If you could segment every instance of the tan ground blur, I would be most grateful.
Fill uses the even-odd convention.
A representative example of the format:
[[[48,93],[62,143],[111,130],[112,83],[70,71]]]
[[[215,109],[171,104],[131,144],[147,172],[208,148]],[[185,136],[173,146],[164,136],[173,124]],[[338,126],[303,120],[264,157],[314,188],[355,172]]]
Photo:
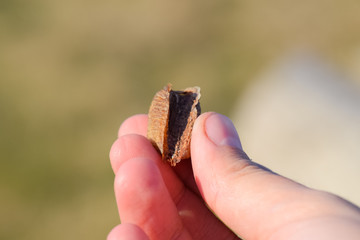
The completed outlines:
[[[217,111],[229,115],[238,97],[251,85],[251,81],[264,67],[293,48],[304,47],[320,54],[351,75],[358,74],[357,54],[360,46],[360,3],[354,0],[336,1],[303,1],[299,2],[277,1],[237,1],[233,0],[171,1],[160,0],[150,1],[74,0],[70,1],[20,0],[1,0],[0,5],[0,158],[1,162],[0,239],[103,239],[109,230],[119,222],[112,190],[113,175],[109,166],[108,152],[121,122],[130,115],[147,111],[149,104],[154,93],[168,82],[172,82],[175,89],[196,85],[202,88],[202,106],[204,111]]]

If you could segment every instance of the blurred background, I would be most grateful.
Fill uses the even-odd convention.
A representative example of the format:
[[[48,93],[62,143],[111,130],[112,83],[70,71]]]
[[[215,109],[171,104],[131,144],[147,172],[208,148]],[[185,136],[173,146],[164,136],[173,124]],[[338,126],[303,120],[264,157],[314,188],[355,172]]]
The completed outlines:
[[[56,1],[34,0],[0,0],[0,239],[104,239],[110,229],[119,222],[113,191],[113,175],[108,158],[108,153],[122,121],[131,115],[147,112],[154,93],[171,81],[175,90],[200,85],[202,93],[202,111],[216,111],[231,117],[236,124],[245,149],[253,160],[261,163],[286,176],[313,187],[334,192],[360,205],[359,181],[360,159],[360,104],[359,97],[360,75],[360,2],[355,0],[283,1],[250,1],[228,0],[173,1],[157,0],[152,1],[74,0]]]

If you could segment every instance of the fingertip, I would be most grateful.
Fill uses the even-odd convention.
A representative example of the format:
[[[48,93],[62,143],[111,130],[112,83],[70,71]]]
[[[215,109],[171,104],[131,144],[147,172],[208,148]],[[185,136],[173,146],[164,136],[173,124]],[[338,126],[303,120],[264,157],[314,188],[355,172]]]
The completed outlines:
[[[121,125],[118,132],[118,137],[129,134],[138,134],[146,137],[147,129],[148,115],[146,114],[137,114],[126,119]]]
[[[114,173],[116,172],[119,167],[120,163],[119,159],[120,159],[121,148],[120,143],[120,139],[117,139],[112,145],[109,153],[109,157],[111,165],[112,168]]]
[[[236,130],[230,119],[223,115],[213,112],[209,112],[201,115],[199,117],[195,122],[192,135],[191,144],[191,152],[193,168],[196,175],[199,171],[204,172],[209,172],[205,170],[213,164],[217,165],[217,167],[223,167],[227,164],[223,161],[217,161],[226,154],[236,152],[233,150],[242,150],[241,144]]]
[[[141,228],[136,225],[128,223],[123,223],[113,228],[107,237],[107,240],[149,240],[148,236],[145,233]]]
[[[204,128],[206,119],[213,114],[215,114],[215,112],[205,112],[207,113],[202,113],[195,121],[193,128],[192,135],[204,134]]]
[[[127,134],[129,135],[124,135],[117,139],[113,144],[110,151],[109,155],[112,168],[115,174],[122,163],[131,158],[143,157],[147,157],[154,160],[154,161],[158,161],[160,157],[157,152],[153,147],[151,143],[143,136],[135,134]]]
[[[123,154],[122,148],[127,141],[121,137],[128,135],[140,135],[146,138],[147,128],[147,124],[148,118],[147,114],[137,114],[126,119],[121,125],[118,131],[118,138],[111,147],[109,155],[110,161],[113,170],[115,174],[124,158],[120,155]],[[133,153],[129,155],[133,155],[134,151],[132,145],[126,150],[131,150],[126,152]],[[138,144],[135,144],[134,147],[138,146]]]
[[[209,112],[201,115],[199,117],[195,122],[192,135],[191,144],[191,154],[194,164],[200,167],[206,165],[211,159],[216,160],[215,156],[223,156],[228,153],[235,155],[237,155],[243,159],[249,160],[245,153],[243,152],[239,136],[235,127],[231,120],[227,117],[223,115],[213,112]]]
[[[228,146],[237,148],[242,150],[241,142],[236,129],[234,125],[230,119],[224,115],[214,113],[207,117],[207,118],[205,122],[205,130],[206,134],[210,141],[211,141],[218,146]]]
[[[205,129],[205,123],[207,118],[216,113],[212,112],[207,112],[202,114],[196,119],[196,120],[193,127],[191,141],[191,155],[193,167],[194,169],[194,164],[198,164],[196,165],[203,164],[199,161],[202,161],[205,156],[205,155],[210,154],[211,156],[214,146],[209,140],[208,142],[208,140]]]
[[[212,112],[208,112],[203,114],[196,120],[194,125],[193,134],[201,134],[209,139],[213,143],[218,146],[231,146],[237,148],[242,149],[239,136],[235,127],[232,121],[226,116],[218,113]]]

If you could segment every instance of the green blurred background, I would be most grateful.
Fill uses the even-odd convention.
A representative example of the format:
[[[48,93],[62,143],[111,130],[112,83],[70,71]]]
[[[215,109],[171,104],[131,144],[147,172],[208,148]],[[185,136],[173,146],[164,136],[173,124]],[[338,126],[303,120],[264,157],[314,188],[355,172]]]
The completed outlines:
[[[152,1],[74,0],[55,1],[35,0],[0,0],[0,157],[1,161],[0,184],[0,239],[104,239],[109,230],[119,222],[113,192],[113,177],[108,158],[108,153],[121,122],[132,114],[146,113],[154,93],[170,81],[176,89],[197,85],[202,89],[202,107],[204,111],[216,111],[229,115],[235,101],[251,82],[252,78],[269,63],[286,52],[299,46],[311,49],[324,56],[345,70],[350,69],[348,60],[360,45],[360,2],[356,0],[282,1],[201,0],[197,1],[174,1],[156,0]]]

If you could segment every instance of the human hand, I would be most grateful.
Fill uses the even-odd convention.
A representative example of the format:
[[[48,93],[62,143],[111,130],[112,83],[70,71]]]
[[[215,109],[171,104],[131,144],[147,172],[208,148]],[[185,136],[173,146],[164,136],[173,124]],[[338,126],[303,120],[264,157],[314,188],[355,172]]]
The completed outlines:
[[[108,236],[108,240],[125,239],[238,239],[238,235],[245,239],[285,239],[289,240],[302,239],[360,239],[360,211],[358,207],[332,194],[311,189],[278,175],[251,161],[243,151],[236,130],[229,119],[217,113],[204,113],[196,121],[193,129],[191,145],[191,160],[183,160],[174,168],[163,162],[149,141],[145,138],[147,126],[147,115],[136,115],[126,120],[119,129],[119,137],[112,146],[110,153],[111,164],[116,175],[114,186],[118,209],[122,223],[113,229]]]

